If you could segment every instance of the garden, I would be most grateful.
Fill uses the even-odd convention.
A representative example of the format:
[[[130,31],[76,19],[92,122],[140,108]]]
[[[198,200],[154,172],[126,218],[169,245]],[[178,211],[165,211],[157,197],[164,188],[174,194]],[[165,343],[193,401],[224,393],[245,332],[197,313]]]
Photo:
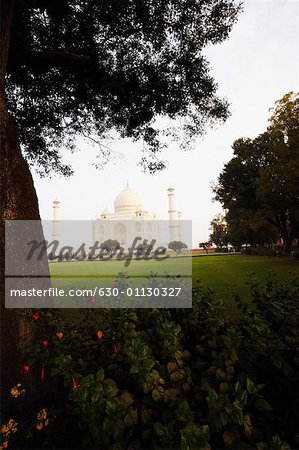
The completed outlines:
[[[299,281],[295,275],[275,276],[272,272],[262,284],[252,275],[246,282],[251,301],[234,292],[233,301],[240,314],[231,317],[226,301],[200,283],[193,283],[193,309],[82,309],[79,314],[70,314],[69,310],[44,310],[21,312],[22,320],[27,320],[31,330],[23,344],[24,357],[21,380],[10,388],[1,430],[2,448],[29,449],[53,448],[85,449],[195,449],[226,448],[289,449],[299,447],[298,425],[299,415],[298,397],[299,339],[298,325]]]

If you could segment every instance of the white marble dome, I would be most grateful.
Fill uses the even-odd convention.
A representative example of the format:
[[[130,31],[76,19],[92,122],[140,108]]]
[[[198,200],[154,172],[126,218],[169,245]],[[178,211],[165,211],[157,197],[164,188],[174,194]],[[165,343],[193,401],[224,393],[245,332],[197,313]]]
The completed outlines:
[[[119,193],[115,199],[114,203],[114,207],[115,213],[121,213],[141,211],[143,208],[142,201],[139,195],[132,189],[128,187]]]

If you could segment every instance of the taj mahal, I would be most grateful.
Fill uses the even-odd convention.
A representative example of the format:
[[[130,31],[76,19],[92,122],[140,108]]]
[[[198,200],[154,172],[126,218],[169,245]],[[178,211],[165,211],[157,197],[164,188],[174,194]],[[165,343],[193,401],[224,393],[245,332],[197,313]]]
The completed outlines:
[[[133,241],[137,236],[146,241],[150,244],[152,240],[156,240],[156,245],[168,246],[169,242],[179,240],[183,240],[182,231],[182,213],[176,208],[175,189],[171,186],[167,189],[168,201],[168,220],[161,220],[159,215],[155,212],[151,212],[144,208],[142,199],[136,191],[127,184],[126,188],[121,191],[115,198],[114,203],[114,211],[110,211],[106,208],[91,221],[93,241],[98,241],[101,243],[109,239],[117,240],[124,248],[128,248]],[[60,202],[56,199],[53,203],[53,225],[58,224],[60,220]]]

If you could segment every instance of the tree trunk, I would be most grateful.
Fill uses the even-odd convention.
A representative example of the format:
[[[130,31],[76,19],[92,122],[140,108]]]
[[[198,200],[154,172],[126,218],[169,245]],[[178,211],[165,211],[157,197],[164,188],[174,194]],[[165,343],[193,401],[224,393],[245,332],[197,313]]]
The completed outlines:
[[[3,402],[7,397],[11,386],[22,379],[23,373],[22,365],[27,362],[22,360],[20,345],[28,335],[30,333],[28,325],[17,315],[14,309],[5,309],[5,273],[4,268],[5,250],[5,220],[40,220],[38,206],[38,201],[34,187],[32,177],[28,166],[21,153],[17,129],[7,110],[3,96],[0,96],[0,150],[1,192],[1,222],[0,226],[1,244],[1,265],[0,282],[1,304],[1,385],[1,395]],[[6,244],[17,257],[18,253],[17,244],[18,240],[16,235],[16,241],[7,243]],[[43,239],[42,229],[40,224],[39,239]]]
[[[12,1],[6,0],[0,0],[1,13],[0,26],[0,116],[0,166],[1,182],[0,189],[1,209],[0,232],[1,239],[0,246],[0,292],[1,306],[0,313],[1,335],[0,348],[1,388],[1,408],[5,408],[5,402],[10,394],[10,387],[22,380],[23,372],[22,364],[26,363],[22,359],[20,345],[25,336],[29,332],[29,328],[25,321],[20,319],[13,309],[5,309],[5,220],[40,220],[37,197],[28,165],[22,156],[17,128],[7,109],[5,94],[5,75],[9,45],[9,41],[12,12]],[[10,241],[10,251],[14,251],[17,259],[18,249],[15,243]],[[43,239],[42,227],[39,223],[39,238]]]
[[[284,247],[284,251],[285,255],[289,255],[291,254],[292,246],[294,239],[294,238],[293,234],[287,234],[289,235],[284,238],[283,237]]]
[[[287,211],[285,211],[280,214],[280,216],[278,220],[278,228],[280,232],[283,242],[284,254],[288,256],[291,252],[292,244],[295,237],[295,235],[292,227],[288,220],[287,213]]]

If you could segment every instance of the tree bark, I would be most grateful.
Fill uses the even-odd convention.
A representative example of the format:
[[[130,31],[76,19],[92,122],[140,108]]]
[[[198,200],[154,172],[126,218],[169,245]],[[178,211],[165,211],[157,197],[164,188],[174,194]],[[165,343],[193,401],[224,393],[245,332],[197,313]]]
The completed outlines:
[[[0,224],[1,246],[1,264],[0,283],[1,305],[1,315],[0,319],[1,327],[1,396],[4,403],[9,393],[9,388],[22,379],[23,374],[22,365],[26,363],[22,358],[21,350],[20,346],[25,338],[29,331],[28,325],[17,315],[14,309],[9,309],[5,308],[5,220],[39,220],[38,202],[31,174],[28,166],[22,155],[20,147],[17,129],[7,110],[4,97],[0,95],[0,160],[1,182],[0,193],[1,191],[1,220]],[[17,246],[13,247],[14,242],[6,243],[10,247],[10,251],[15,252],[17,258],[18,250]],[[42,230],[39,231],[42,239]]]
[[[5,408],[6,402],[10,394],[10,388],[17,382],[21,381],[23,376],[23,365],[27,362],[22,359],[21,345],[22,341],[29,332],[28,324],[19,318],[14,309],[5,309],[5,220],[40,220],[37,197],[28,165],[22,155],[17,127],[7,108],[5,94],[5,75],[9,46],[9,40],[13,6],[13,2],[8,0],[0,0],[1,15],[0,24],[0,61],[1,65],[0,72],[0,171],[1,177],[0,192],[1,206],[0,235],[1,239],[0,247],[0,335],[1,405],[2,412]],[[17,259],[18,252],[17,244],[9,242],[10,251],[14,251]],[[43,239],[41,223],[38,223],[39,238]]]
[[[287,216],[287,211],[283,211],[279,216],[275,217],[275,220],[271,219],[272,218],[267,217],[268,222],[275,226],[279,232],[283,242],[284,255],[289,255],[291,252],[292,244],[296,236],[296,230],[293,224],[290,223]]]
[[[13,10],[13,0],[0,0],[0,90],[2,94],[4,92],[5,80],[7,64],[8,60],[9,46],[11,27]]]
[[[286,255],[290,255],[293,241],[295,237],[295,234],[292,226],[289,221],[287,217],[287,213],[283,213],[282,215],[281,213],[281,233],[284,245],[284,254]]]
[[[291,233],[287,233],[289,234],[284,237],[283,236],[284,247],[284,251],[285,255],[289,255],[291,254],[292,246],[294,239],[294,235]]]

